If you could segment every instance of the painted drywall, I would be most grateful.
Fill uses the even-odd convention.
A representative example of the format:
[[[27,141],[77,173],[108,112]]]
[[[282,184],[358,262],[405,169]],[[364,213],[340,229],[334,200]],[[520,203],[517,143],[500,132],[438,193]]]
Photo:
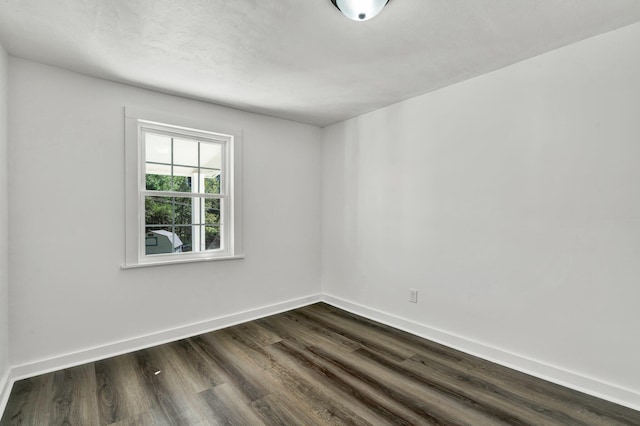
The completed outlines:
[[[10,119],[9,139],[11,274],[11,361],[15,366],[229,315],[320,292],[320,242],[321,128],[234,110],[92,78],[21,59],[9,57],[9,89]],[[125,105],[204,121],[243,131],[244,259],[121,270],[124,259],[124,109]]]
[[[324,294],[341,300],[474,342],[623,389],[635,394],[635,404],[640,407],[640,342],[638,335],[640,288],[640,123],[640,23],[514,65],[507,68],[328,127],[323,135],[323,185],[322,282]],[[410,287],[419,290],[418,304],[408,303]]]
[[[3,378],[7,375],[9,364],[9,308],[8,299],[9,295],[8,254],[8,179],[7,168],[8,164],[7,155],[8,136],[7,127],[7,113],[8,105],[7,98],[8,76],[8,56],[0,43],[0,402],[2,397]]]

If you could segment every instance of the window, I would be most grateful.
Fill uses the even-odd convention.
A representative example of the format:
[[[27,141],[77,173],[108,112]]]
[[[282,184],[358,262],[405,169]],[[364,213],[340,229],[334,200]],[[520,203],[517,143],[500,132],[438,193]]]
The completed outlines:
[[[132,114],[128,108],[126,114],[127,193],[126,197],[127,215],[127,250],[125,263],[127,267],[176,262],[240,257],[240,223],[238,142],[236,136],[140,118],[140,114]]]

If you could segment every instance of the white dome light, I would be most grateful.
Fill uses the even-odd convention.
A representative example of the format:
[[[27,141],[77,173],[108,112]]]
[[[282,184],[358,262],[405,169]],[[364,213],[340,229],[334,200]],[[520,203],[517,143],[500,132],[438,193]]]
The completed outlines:
[[[389,0],[331,0],[334,5],[347,17],[355,21],[366,21],[376,16],[385,6]]]

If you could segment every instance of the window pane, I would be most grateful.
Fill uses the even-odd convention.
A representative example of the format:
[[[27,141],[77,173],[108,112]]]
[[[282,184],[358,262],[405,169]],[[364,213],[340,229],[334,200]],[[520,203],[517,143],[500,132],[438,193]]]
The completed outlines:
[[[173,170],[174,176],[174,186],[172,190],[178,192],[197,192],[198,183],[196,178],[195,184],[196,186],[196,191],[192,191],[193,177],[197,175],[197,168],[187,167],[174,166]]]
[[[193,251],[192,242],[192,226],[175,226],[175,232],[180,239],[183,243],[181,248],[181,252],[189,252]]]
[[[146,164],[145,178],[147,190],[167,191],[172,190],[171,177],[171,165]]]
[[[220,226],[205,226],[205,250],[209,250],[220,249]]]
[[[150,162],[170,164],[171,162],[171,138],[166,136],[150,133],[145,133],[145,161]]]
[[[159,228],[153,227],[147,227],[145,235],[145,253],[148,255],[157,254],[174,253],[181,252],[184,244],[181,239],[176,233],[172,232],[172,227],[163,227]]]
[[[204,193],[213,194],[220,194],[220,176],[218,171],[204,169],[200,171],[204,177]]]
[[[178,197],[163,197],[147,196],[145,199],[145,225],[161,225],[165,226],[176,225],[190,225],[192,222],[193,203],[198,202],[197,199]]]
[[[178,165],[187,166],[198,167],[198,142],[190,140],[174,139],[173,146],[173,163]]]
[[[173,185],[171,190],[177,192],[191,192],[191,181],[192,183],[191,177],[181,176],[174,175],[173,181]]]
[[[204,199],[204,210],[205,214],[204,221],[205,224],[214,224],[218,225],[220,221],[220,199]]]
[[[169,176],[171,175],[171,165],[169,164],[164,164],[146,163],[145,166],[145,173],[148,174],[166,175]]]
[[[161,197],[147,196],[145,199],[145,224],[150,225],[169,225],[173,224],[173,197]]]
[[[175,197],[174,200],[174,224],[179,225],[189,225],[193,223],[192,220],[193,203],[198,202],[197,199],[182,197]]]
[[[221,170],[221,163],[222,145],[214,143],[200,142],[200,167]]]

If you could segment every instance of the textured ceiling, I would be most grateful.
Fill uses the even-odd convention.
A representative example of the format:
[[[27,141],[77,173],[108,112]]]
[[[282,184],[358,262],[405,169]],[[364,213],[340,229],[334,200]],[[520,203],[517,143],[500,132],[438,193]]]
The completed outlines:
[[[0,0],[0,40],[9,54],[107,79],[208,101],[245,110],[323,126],[464,80],[589,37],[640,21],[640,0],[392,0],[379,16],[367,22],[355,22],[346,18],[327,0]]]

